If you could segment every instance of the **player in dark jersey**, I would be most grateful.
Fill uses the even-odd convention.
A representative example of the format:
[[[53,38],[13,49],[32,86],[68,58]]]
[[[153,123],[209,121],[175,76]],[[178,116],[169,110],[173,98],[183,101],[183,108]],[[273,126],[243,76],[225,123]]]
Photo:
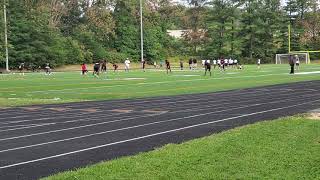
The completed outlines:
[[[114,64],[112,65],[114,69],[114,71],[115,73],[118,69],[118,65],[116,63],[112,63]]]
[[[166,67],[167,75],[169,72],[169,70],[171,74],[171,69],[170,62],[167,60],[165,60]]]
[[[209,72],[211,77],[212,73],[211,75],[211,65],[210,61],[206,60],[204,65],[205,67],[205,77],[206,75],[208,70]]]
[[[221,70],[225,71],[225,62],[224,58],[221,58],[220,63],[221,61]]]
[[[94,64],[94,68],[93,71],[94,69],[93,74],[94,76],[99,77],[100,65],[100,64],[101,63],[97,62]]]
[[[102,63],[101,68],[101,72],[106,72],[107,70],[107,62],[105,59]]]
[[[146,61],[143,59],[142,59],[141,63],[142,65],[142,69],[144,73],[145,71],[145,67]]]
[[[192,67],[193,61],[191,57],[189,60],[189,69],[192,70]]]
[[[182,71],[184,67],[183,66],[183,62],[184,61],[180,60],[180,68]]]
[[[290,73],[290,74],[294,74],[294,69],[295,71],[294,65],[295,67],[295,61],[293,55],[290,54],[289,59],[289,64],[291,69],[289,70],[291,70]]]

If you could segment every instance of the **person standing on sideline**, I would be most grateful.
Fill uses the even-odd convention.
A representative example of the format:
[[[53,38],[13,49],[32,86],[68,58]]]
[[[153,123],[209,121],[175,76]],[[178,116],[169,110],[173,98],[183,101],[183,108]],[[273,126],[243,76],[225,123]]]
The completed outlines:
[[[183,70],[183,62],[184,61],[180,60],[180,69]]]
[[[294,74],[294,69],[295,63],[294,59],[292,55],[290,55],[289,58],[289,64],[291,68],[290,74]]]
[[[124,63],[125,63],[125,71],[128,72],[129,72],[130,67],[130,63],[131,63],[129,59],[130,58],[127,58]]]

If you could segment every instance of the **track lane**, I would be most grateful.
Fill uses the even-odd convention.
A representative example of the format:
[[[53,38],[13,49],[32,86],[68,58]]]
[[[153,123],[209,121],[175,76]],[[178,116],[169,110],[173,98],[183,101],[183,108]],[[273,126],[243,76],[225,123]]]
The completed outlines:
[[[319,97],[320,81],[299,83],[240,90],[217,93],[209,93],[191,96],[192,95],[163,98],[152,98],[137,100],[127,100],[85,103],[77,103],[75,108],[90,108],[99,105],[107,106],[107,108],[124,108],[130,106],[142,110],[146,107],[157,107],[160,109],[167,105],[172,111],[153,117],[141,117],[132,121],[122,121],[111,123],[107,126],[98,125],[97,128],[86,128],[78,131],[66,132],[71,134],[58,133],[54,134],[44,134],[40,136],[31,136],[23,141],[16,139],[9,140],[7,145],[0,143],[0,179],[4,178],[9,179],[31,179],[46,176],[52,173],[93,163],[139,152],[150,150],[168,143],[177,143],[235,127],[263,120],[273,119],[281,116],[292,115],[298,113],[306,112],[312,109],[319,108],[320,104],[316,97]],[[61,118],[61,125],[66,123],[62,121],[75,120],[71,127],[77,127],[76,118],[65,119]],[[68,104],[66,105],[46,105],[42,108],[63,107],[67,106],[70,107],[74,104]],[[47,126],[38,128],[44,130],[58,129],[62,127]],[[60,140],[93,134],[97,135],[63,141]],[[49,143],[42,145],[25,148],[21,148],[24,145],[36,145],[37,143]],[[166,104],[165,102],[174,102],[176,97],[180,104],[175,107],[173,103]],[[11,132],[10,136],[19,134],[19,130]],[[49,140],[62,141],[53,143]],[[15,150],[5,147],[20,148]],[[193,107],[194,111],[186,112]],[[239,107],[231,112],[228,110]],[[45,122],[49,122],[57,119],[51,119]],[[32,168],[37,167],[37,173]],[[33,113],[32,116],[37,116],[37,113]],[[170,119],[180,119],[178,120],[170,121]],[[213,102],[208,104],[208,99]],[[31,133],[35,128],[30,128]],[[106,131],[111,131],[113,132],[102,133]],[[192,116],[188,118],[182,118],[187,116]],[[4,124],[0,124],[0,130],[3,125]],[[0,110],[0,114],[5,113]],[[93,122],[88,121],[89,125]],[[66,112],[60,112],[61,115]],[[1,131],[0,136],[2,138]]]

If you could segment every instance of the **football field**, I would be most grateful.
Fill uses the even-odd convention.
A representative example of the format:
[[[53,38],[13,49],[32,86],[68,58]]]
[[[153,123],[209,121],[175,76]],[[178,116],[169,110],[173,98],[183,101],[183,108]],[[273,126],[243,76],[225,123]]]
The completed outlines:
[[[198,70],[191,71],[187,69],[182,71],[177,69],[172,72],[172,74],[167,75],[163,69],[149,69],[145,72],[138,70],[134,70],[128,73],[121,70],[115,73],[111,70],[106,74],[101,74],[99,78],[93,77],[91,73],[84,77],[80,75],[80,72],[54,72],[49,76],[44,75],[44,73],[28,73],[24,76],[20,76],[18,73],[7,75],[0,75],[0,107],[39,104],[46,104],[72,102],[90,101],[116,99],[140,98],[144,97],[165,96],[184,94],[188,94],[212,92],[276,84],[314,80],[320,80],[320,65],[302,65],[301,70],[294,75],[289,75],[289,65],[264,65],[259,70],[255,65],[250,66],[245,66],[243,70],[229,69],[224,72],[214,69],[212,78],[208,76],[204,77],[204,70],[199,68]]]
[[[122,72],[105,74],[97,78],[90,76],[82,77],[79,72],[58,72],[46,77],[43,73],[26,74],[24,77],[17,74],[7,75],[1,75],[1,88],[2,108],[0,112],[0,179],[35,179],[101,162],[152,150],[171,143],[180,143],[249,124],[307,112],[320,107],[320,101],[319,97],[320,89],[319,66],[315,65],[306,66],[295,75],[288,75],[288,66],[278,66],[266,65],[259,70],[254,66],[249,66],[242,70],[229,70],[225,72],[216,71],[212,77],[203,77],[203,71],[182,71],[176,70],[171,74],[167,75],[163,70],[150,70],[143,72],[136,70],[129,73]],[[33,106],[20,106],[19,105],[33,104]],[[80,179],[97,178],[93,177],[84,177]],[[70,179],[65,176],[57,179]],[[41,105],[37,103],[46,103],[51,105]],[[9,106],[19,106],[19,107],[7,108]],[[123,172],[118,170],[114,173]]]

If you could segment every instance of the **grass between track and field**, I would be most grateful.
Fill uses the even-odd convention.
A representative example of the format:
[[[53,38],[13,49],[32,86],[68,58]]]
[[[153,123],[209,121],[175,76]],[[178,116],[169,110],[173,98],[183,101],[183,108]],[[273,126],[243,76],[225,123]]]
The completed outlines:
[[[79,72],[57,72],[50,76],[45,76],[44,73],[32,73],[21,76],[18,74],[0,75],[0,107],[17,106],[35,104],[45,104],[87,101],[115,99],[122,99],[143,97],[166,96],[184,94],[212,92],[261,86],[311,80],[320,80],[320,65],[302,65],[299,72],[303,74],[288,75],[289,69],[288,65],[263,65],[259,71],[255,65],[245,66],[244,70],[228,69],[225,73],[218,70],[213,70],[213,77],[203,77],[204,71],[200,69],[196,71],[185,70],[185,71],[176,70],[171,74],[167,75],[164,70],[158,70],[150,69],[145,72],[139,70],[135,70],[128,73],[121,71],[117,73],[110,72],[102,75],[98,78],[93,77],[90,72],[87,77],[82,77]]]
[[[136,156],[126,157],[98,164],[74,171],[71,171],[45,178],[47,180],[74,180],[103,179],[212,179],[319,179],[320,175],[320,120],[313,120],[304,115],[284,118],[278,120],[258,123],[238,128],[218,134],[180,144],[172,144],[150,152],[142,153]]]

